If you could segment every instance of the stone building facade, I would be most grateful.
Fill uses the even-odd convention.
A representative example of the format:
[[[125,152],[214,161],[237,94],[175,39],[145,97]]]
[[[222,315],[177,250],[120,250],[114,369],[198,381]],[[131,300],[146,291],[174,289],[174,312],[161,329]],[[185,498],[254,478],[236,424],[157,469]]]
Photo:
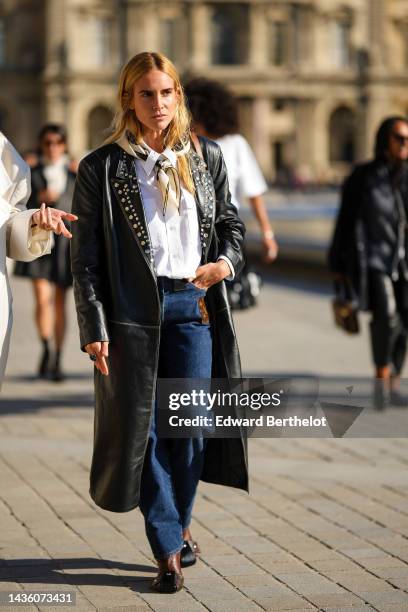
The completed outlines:
[[[64,122],[69,131],[71,153],[77,157],[102,142],[112,116],[119,68],[129,56],[143,50],[160,50],[173,59],[182,74],[196,74],[223,80],[239,97],[242,132],[248,137],[268,178],[273,180],[292,170],[301,180],[330,181],[339,179],[353,161],[367,157],[371,154],[375,129],[382,118],[390,113],[407,114],[408,107],[408,2],[403,0],[194,0],[0,0],[0,126],[21,150],[32,148],[39,126],[45,121]]]

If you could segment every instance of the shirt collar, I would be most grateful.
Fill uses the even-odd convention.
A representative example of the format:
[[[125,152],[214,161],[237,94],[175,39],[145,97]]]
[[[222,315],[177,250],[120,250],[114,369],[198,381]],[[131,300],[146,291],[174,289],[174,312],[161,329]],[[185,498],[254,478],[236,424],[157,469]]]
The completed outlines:
[[[146,160],[139,160],[140,164],[148,176],[152,173],[155,165],[158,159],[161,155],[165,156],[171,163],[175,167],[177,162],[177,157],[174,151],[173,151],[168,147],[161,153],[156,151],[151,148],[143,141],[142,143],[148,152],[148,156]]]
[[[152,173],[154,166],[158,158],[161,154],[157,152],[152,149],[147,145],[143,142],[144,145],[149,152],[149,156],[145,161],[138,159],[138,161],[143,169],[148,176]],[[136,157],[135,153],[130,146],[125,134],[124,134],[115,142],[128,153],[134,157]],[[167,157],[174,167],[176,167],[177,161],[177,156],[175,152],[169,148],[167,148],[161,153]]]

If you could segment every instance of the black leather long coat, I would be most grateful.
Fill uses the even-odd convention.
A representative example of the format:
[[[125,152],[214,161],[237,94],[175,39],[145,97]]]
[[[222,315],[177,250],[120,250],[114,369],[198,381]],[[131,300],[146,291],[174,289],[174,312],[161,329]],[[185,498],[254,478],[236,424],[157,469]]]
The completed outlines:
[[[79,167],[72,210],[80,219],[74,224],[71,245],[72,270],[81,346],[97,341],[109,341],[109,376],[104,377],[95,368],[95,398],[94,445],[90,483],[90,493],[96,504],[105,509],[118,512],[129,511],[138,505],[141,473],[150,426],[157,374],[160,333],[160,305],[149,235],[139,191],[134,157],[116,143],[101,147],[83,159]],[[244,227],[231,203],[225,165],[218,145],[206,139],[201,140],[206,165],[194,150],[189,155],[196,191],[196,201],[202,248],[202,263],[216,261],[219,254],[227,255],[237,274],[243,266],[242,247]],[[208,289],[206,299],[213,331],[213,377],[241,378],[241,372],[238,348],[224,283],[222,282]],[[244,489],[248,489],[247,453],[245,439],[208,439],[202,480]]]

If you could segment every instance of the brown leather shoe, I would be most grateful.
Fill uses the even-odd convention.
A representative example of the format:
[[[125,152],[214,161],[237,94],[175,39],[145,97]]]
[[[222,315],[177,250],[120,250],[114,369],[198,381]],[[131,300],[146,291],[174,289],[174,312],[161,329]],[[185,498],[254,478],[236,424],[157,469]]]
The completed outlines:
[[[181,571],[180,560],[180,552],[166,559],[158,560],[158,564],[159,570],[158,574],[151,584],[151,589],[157,592],[169,594],[178,592],[182,589],[184,582],[184,578]]]
[[[152,581],[151,586],[152,590],[157,591],[155,592],[170,594],[175,593],[181,590],[184,583],[184,579],[183,575],[178,573],[174,571],[168,571],[163,573],[159,573],[156,578]]]

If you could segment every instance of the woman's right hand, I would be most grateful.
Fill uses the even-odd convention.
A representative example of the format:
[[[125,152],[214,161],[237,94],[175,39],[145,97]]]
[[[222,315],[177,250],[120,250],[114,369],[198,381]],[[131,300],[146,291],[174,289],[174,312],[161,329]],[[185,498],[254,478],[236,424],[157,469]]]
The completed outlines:
[[[97,358],[94,362],[95,367],[100,371],[102,375],[108,376],[109,372],[106,360],[109,354],[109,350],[108,348],[109,342],[105,341],[101,342],[95,342],[85,345],[85,350],[90,356],[94,356]]]

